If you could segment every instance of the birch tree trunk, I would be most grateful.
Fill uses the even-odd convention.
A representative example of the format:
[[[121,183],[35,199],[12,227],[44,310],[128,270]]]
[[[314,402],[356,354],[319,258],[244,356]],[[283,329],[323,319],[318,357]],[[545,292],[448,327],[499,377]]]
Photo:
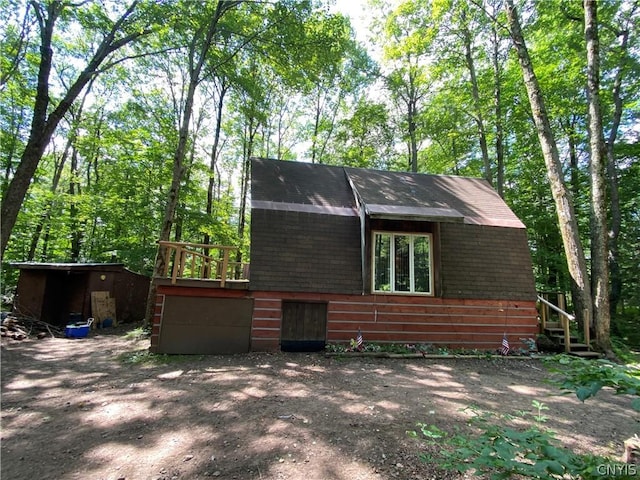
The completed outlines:
[[[607,239],[606,183],[605,178],[606,159],[602,123],[602,115],[600,106],[599,85],[599,44],[597,20],[597,5],[595,0],[584,0],[585,28],[585,35],[587,54],[587,87],[588,109],[588,128],[590,144],[591,202],[591,269],[593,290],[593,310],[597,345],[608,354],[611,354],[610,327],[608,256]]]
[[[226,11],[236,6],[238,2],[227,2],[219,1],[215,12],[205,26],[206,28],[195,33],[188,47],[188,65],[189,77],[179,130],[178,142],[173,160],[172,181],[168,193],[159,240],[168,242],[175,219],[176,208],[179,202],[180,187],[186,170],[185,164],[191,120],[195,98],[196,89],[202,80],[202,71],[209,52],[213,44],[219,20]],[[156,289],[153,278],[163,276],[166,266],[166,247],[159,246],[156,256],[150,289],[148,294],[145,318],[145,323],[150,324],[154,314],[156,298]],[[201,38],[200,33],[205,33]]]
[[[512,0],[506,0],[505,6],[513,44],[516,49],[535,124],[545,163],[548,177],[556,207],[560,231],[562,236],[569,272],[579,298],[573,300],[583,308],[576,312],[579,318],[592,318],[592,299],[584,252],[579,236],[578,225],[572,198],[563,180],[563,173],[556,142],[553,134],[543,98],[523,36],[518,15]]]
[[[492,170],[488,150],[485,123],[483,116],[475,65],[473,57],[471,33],[467,24],[466,11],[463,9],[461,13],[462,25],[462,35],[465,52],[465,61],[469,74],[472,91],[473,104],[475,112],[474,119],[476,124],[483,161],[484,171],[484,176],[490,185],[494,185]]]

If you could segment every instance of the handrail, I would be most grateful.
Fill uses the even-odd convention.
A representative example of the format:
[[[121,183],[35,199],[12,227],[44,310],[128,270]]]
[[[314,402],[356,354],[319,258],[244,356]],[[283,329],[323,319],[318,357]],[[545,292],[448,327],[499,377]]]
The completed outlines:
[[[540,302],[557,312],[559,315],[563,330],[564,338],[565,342],[564,343],[565,353],[569,353],[571,350],[571,338],[569,325],[569,321],[574,321],[575,317],[538,295],[537,297]],[[543,316],[543,329],[544,327],[544,323],[546,320],[546,312]]]
[[[164,276],[169,276],[169,269],[173,258],[173,266],[170,277],[171,283],[175,284],[178,278],[214,279],[220,281],[220,286],[224,287],[226,282],[230,280],[248,280],[248,270],[249,264],[245,262],[235,262],[230,259],[231,252],[239,249],[233,246],[205,244],[183,242],[159,241],[160,247],[165,249],[164,256],[165,263]],[[209,254],[212,250],[217,253],[217,257]],[[204,250],[202,252],[195,249]]]
[[[537,297],[539,301],[540,301],[555,311],[567,317],[570,321],[575,321],[575,316],[568,313],[558,307],[552,303],[548,301],[542,297],[538,295]]]

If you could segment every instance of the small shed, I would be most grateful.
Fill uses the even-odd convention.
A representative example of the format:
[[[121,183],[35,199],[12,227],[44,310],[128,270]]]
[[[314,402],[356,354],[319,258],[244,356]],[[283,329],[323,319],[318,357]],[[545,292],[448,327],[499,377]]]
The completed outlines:
[[[78,314],[84,319],[93,316],[91,305],[91,292],[109,292],[109,296],[115,299],[117,322],[139,321],[144,318],[150,278],[129,270],[119,263],[25,263],[12,263],[20,272],[14,303],[14,312],[33,317],[54,325],[64,325]]]

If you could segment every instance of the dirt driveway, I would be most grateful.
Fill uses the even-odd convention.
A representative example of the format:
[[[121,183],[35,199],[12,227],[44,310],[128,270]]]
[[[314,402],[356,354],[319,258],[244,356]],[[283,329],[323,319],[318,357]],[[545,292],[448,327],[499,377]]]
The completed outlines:
[[[560,396],[558,390],[545,382],[549,375],[537,360],[327,358],[320,354],[252,354],[233,356],[178,357],[162,364],[125,362],[145,353],[148,340],[129,341],[120,334],[93,334],[87,339],[2,340],[2,402],[1,475],[3,480],[128,479],[290,479],[323,480],[460,478],[418,460],[421,443],[405,434],[419,422],[433,423],[444,429],[463,424],[468,415],[460,410],[472,404],[487,410],[505,412],[530,409],[534,398],[548,405],[549,424],[565,444],[581,452],[594,452],[618,457],[622,452],[622,441],[640,430],[638,414],[630,411],[628,399],[604,392],[583,405],[572,396]]]

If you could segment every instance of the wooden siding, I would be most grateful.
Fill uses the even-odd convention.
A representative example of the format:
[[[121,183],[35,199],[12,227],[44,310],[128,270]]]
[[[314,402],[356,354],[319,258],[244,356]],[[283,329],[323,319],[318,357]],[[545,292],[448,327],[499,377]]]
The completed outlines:
[[[498,300],[503,299],[536,298],[536,293],[530,253],[528,247],[526,231],[522,229],[483,226],[449,223],[441,223],[440,228],[440,276],[443,298],[478,298]]]
[[[537,312],[534,300],[517,301],[499,300],[448,299],[428,297],[393,295],[318,295],[284,292],[253,292],[254,302],[252,333],[252,350],[275,350],[279,348],[280,330],[282,314],[282,300],[328,301],[327,342],[347,343],[357,335],[358,328],[362,331],[365,342],[427,344],[437,347],[495,350],[499,345],[505,332],[513,349],[525,347],[521,339],[535,338],[538,331]]]
[[[534,299],[515,300],[505,299],[451,299],[423,296],[401,295],[351,295],[296,292],[247,291],[208,287],[204,288],[161,285],[158,289],[151,341],[151,351],[157,351],[162,333],[162,320],[168,296],[224,298],[251,298],[253,302],[250,347],[254,351],[275,351],[280,349],[283,302],[291,301],[308,302],[327,302],[327,343],[347,343],[356,337],[358,329],[362,331],[365,342],[390,343],[428,344],[437,347],[474,349],[493,351],[498,348],[505,332],[513,349],[524,348],[523,339],[535,338],[538,332],[537,310]]]

